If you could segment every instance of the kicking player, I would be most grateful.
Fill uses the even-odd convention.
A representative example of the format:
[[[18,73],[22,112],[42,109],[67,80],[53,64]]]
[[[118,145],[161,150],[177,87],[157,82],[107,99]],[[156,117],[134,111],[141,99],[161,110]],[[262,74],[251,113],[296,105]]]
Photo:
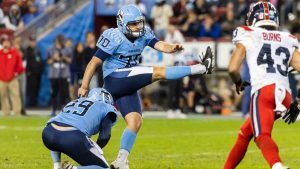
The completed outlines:
[[[271,136],[274,121],[288,110],[296,107],[300,104],[296,101],[290,106],[291,99],[288,76],[288,67],[291,66],[300,72],[300,54],[297,49],[298,47],[298,42],[296,38],[288,33],[277,31],[279,24],[278,17],[278,13],[275,7],[270,2],[258,2],[251,7],[247,16],[247,26],[238,27],[233,34],[233,42],[236,46],[231,58],[229,66],[229,73],[236,86],[236,93],[242,91],[245,83],[241,78],[239,73],[240,67],[245,56],[249,66],[252,90],[251,91],[250,116],[241,127],[236,142],[229,155],[223,169],[235,169],[246,153],[249,142],[253,137],[257,146],[261,151],[270,168],[275,169],[286,169],[289,167],[284,167],[281,161],[278,148]],[[295,120],[289,116],[288,122]]]
[[[54,162],[54,169],[61,169],[60,157],[61,153],[66,154],[82,166],[75,167],[67,162],[62,168],[73,169],[103,169],[110,168],[104,157],[102,149],[109,141],[111,134],[111,128],[116,121],[117,117],[113,103],[113,97],[105,89],[99,88],[95,88],[91,90],[86,98],[81,98],[74,100],[67,104],[57,116],[49,120],[43,131],[42,136],[43,141],[46,147],[51,150],[51,155]],[[100,132],[96,143],[90,139],[91,136],[98,133]]]
[[[160,51],[167,53],[173,53],[183,50],[182,45],[176,44],[172,44],[160,41],[154,36],[153,32],[150,28],[145,26],[145,18],[138,8],[134,5],[128,5],[123,7],[118,11],[117,18],[117,22],[118,28],[112,28],[104,31],[97,42],[98,50],[93,57],[86,68],[81,87],[77,93],[81,96],[86,96],[91,78],[94,73],[97,66],[103,61],[104,84],[104,88],[111,93],[122,115],[126,122],[127,126],[125,129],[121,138],[121,144],[117,159],[111,164],[111,168],[117,168],[121,169],[128,168],[128,162],[127,158],[135,141],[137,133],[142,125],[142,120],[140,98],[137,91],[143,87],[149,85],[155,81],[163,79],[172,80],[195,74],[210,74],[213,70],[214,64],[212,51],[210,47],[208,47],[205,55],[201,60],[201,64],[189,66],[159,67],[147,67],[137,66],[141,59],[141,54],[146,45]]]

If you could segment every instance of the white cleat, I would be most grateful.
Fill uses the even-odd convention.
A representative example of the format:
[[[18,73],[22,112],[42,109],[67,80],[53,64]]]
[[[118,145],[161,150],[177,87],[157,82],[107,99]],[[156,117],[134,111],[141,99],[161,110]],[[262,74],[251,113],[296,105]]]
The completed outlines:
[[[129,169],[129,165],[128,162],[129,164],[128,160],[124,161],[120,161],[116,160],[112,162],[110,166],[111,169]]]
[[[167,118],[170,119],[174,119],[176,116],[175,112],[173,110],[169,109],[167,112]]]
[[[180,111],[182,110],[177,109],[175,112],[176,117],[180,119],[186,119],[187,117],[188,116]]]
[[[272,167],[272,169],[291,169],[289,167],[281,165],[283,164],[279,162],[275,163]]]

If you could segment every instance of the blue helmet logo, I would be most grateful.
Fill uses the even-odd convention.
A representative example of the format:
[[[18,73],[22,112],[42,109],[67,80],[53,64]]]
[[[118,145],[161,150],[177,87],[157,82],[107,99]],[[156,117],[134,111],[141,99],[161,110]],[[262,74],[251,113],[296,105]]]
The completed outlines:
[[[106,90],[102,88],[93,88],[93,89],[89,91],[87,99],[88,98],[89,100],[96,101],[101,101],[108,104],[113,105],[113,99],[110,93]]]
[[[145,31],[145,19],[143,15],[136,5],[127,5],[125,6],[124,6],[120,9],[119,10],[117,14],[117,25],[119,30],[127,36],[136,38],[144,35]],[[138,31],[134,31],[129,28],[130,23],[131,24],[137,24],[137,25],[139,29]]]

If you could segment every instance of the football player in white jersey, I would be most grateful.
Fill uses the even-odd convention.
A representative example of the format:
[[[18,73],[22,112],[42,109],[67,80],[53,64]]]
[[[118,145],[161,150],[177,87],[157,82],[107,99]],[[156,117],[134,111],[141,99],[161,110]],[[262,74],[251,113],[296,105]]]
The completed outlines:
[[[242,62],[245,57],[249,66],[252,90],[251,91],[250,116],[241,127],[236,142],[231,151],[224,165],[224,169],[234,169],[240,162],[246,153],[249,142],[253,137],[257,146],[261,151],[264,157],[272,169],[289,169],[283,165],[279,156],[279,151],[277,145],[271,137],[272,128],[275,120],[288,111],[288,114],[294,113],[290,111],[295,109],[299,112],[299,104],[296,100],[292,105],[288,77],[288,67],[291,66],[300,72],[300,54],[297,49],[298,47],[298,42],[296,38],[288,33],[277,31],[279,24],[278,17],[278,13],[275,7],[270,2],[258,2],[251,6],[247,18],[247,26],[238,27],[233,34],[233,42],[236,46],[231,58],[228,69],[230,76],[235,84],[238,95],[247,83],[242,80],[239,72]]]

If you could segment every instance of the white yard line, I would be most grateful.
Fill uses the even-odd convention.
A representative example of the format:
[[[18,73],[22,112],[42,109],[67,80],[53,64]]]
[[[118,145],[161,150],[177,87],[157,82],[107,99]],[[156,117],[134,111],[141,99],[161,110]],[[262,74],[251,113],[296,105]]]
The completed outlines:
[[[140,157],[134,156],[136,157],[132,156],[131,158],[137,160],[151,160],[164,159],[169,158],[169,159],[185,157],[190,156],[197,158],[195,157],[208,156],[221,156],[225,157],[229,152],[230,151],[228,148],[228,151],[208,151],[196,153],[184,153],[166,154],[162,154],[155,156],[157,157],[149,156],[144,156]],[[280,152],[291,152],[300,151],[300,147],[295,147],[291,148],[280,148]],[[260,152],[257,148],[257,150],[252,149],[254,150],[248,150],[246,154],[246,155],[250,153],[260,153]],[[207,160],[209,160],[208,158]]]

